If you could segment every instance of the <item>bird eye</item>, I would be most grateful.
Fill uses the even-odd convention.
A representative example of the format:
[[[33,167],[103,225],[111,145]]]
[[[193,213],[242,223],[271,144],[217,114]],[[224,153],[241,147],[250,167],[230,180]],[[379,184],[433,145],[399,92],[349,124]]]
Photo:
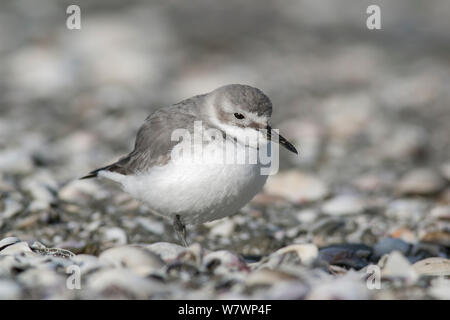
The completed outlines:
[[[243,114],[238,113],[234,113],[235,118],[239,119],[240,120],[245,118]]]

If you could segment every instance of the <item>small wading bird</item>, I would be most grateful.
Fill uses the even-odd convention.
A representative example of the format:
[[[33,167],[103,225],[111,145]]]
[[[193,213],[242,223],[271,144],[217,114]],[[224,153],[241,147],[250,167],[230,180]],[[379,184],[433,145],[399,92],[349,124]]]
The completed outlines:
[[[172,219],[174,228],[184,245],[187,246],[185,225],[202,223],[222,218],[235,213],[247,203],[261,190],[267,179],[267,174],[261,174],[262,165],[260,160],[253,163],[199,163],[174,161],[172,152],[180,141],[173,141],[172,132],[181,128],[194,135],[194,124],[200,120],[203,127],[219,130],[224,137],[225,144],[232,145],[237,155],[258,149],[264,145],[270,145],[270,141],[275,141],[297,155],[295,147],[270,127],[269,123],[272,112],[272,103],[266,95],[258,89],[247,85],[231,84],[219,88],[209,93],[192,97],[170,106],[156,111],[149,115],[137,133],[134,150],[114,163],[91,172],[80,179],[99,177],[110,179],[120,184],[122,189],[148,206],[153,213]],[[201,144],[204,159],[223,151],[224,145],[215,140],[194,139],[194,143]],[[256,143],[246,138],[252,135],[259,137]]]

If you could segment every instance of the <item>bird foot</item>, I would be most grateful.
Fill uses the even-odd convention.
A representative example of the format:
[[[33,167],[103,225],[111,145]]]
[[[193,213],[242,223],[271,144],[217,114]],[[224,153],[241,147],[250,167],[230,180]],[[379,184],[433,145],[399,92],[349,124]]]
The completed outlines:
[[[175,230],[179,238],[184,246],[187,247],[189,246],[187,241],[186,238],[186,228],[184,224],[182,223],[180,215],[175,215],[175,217],[173,223],[174,230]]]

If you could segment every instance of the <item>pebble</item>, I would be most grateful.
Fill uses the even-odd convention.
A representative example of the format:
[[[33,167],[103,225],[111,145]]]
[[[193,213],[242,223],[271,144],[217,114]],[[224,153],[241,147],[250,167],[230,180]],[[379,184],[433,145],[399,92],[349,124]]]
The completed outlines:
[[[36,288],[45,288],[49,295],[51,290],[55,290],[55,288],[66,288],[66,277],[61,274],[56,273],[52,270],[44,268],[31,268],[19,273],[18,278],[19,282],[24,283],[27,287]]]
[[[289,136],[284,137],[298,147],[301,157],[296,157],[295,155],[290,159],[301,165],[313,166],[317,162],[321,154],[321,150],[325,133],[324,131],[324,127],[310,120],[298,119],[292,119],[280,125],[284,132],[288,132]]]
[[[246,283],[248,286],[263,285],[267,285],[267,286],[284,281],[292,281],[296,279],[293,276],[284,272],[277,270],[272,270],[265,268],[252,272],[246,279]]]
[[[431,288],[429,288],[428,293],[433,297],[436,299],[446,300],[450,300],[450,283],[448,279],[442,277],[438,277],[440,278],[434,279],[431,282]]]
[[[88,279],[86,288],[97,293],[96,296],[100,295],[104,297],[113,298],[121,298],[146,299],[156,292],[168,290],[160,284],[126,269],[105,269],[94,273]]]
[[[120,246],[111,248],[101,253],[99,257],[100,260],[109,263],[118,268],[127,268],[139,275],[146,276],[162,268],[165,264],[158,255],[148,250],[141,248],[130,246]]]
[[[30,176],[23,180],[22,185],[23,189],[29,192],[33,198],[33,200],[28,208],[31,212],[45,210],[49,208],[51,204],[55,202],[55,194],[58,187],[56,182],[52,176],[47,171],[41,171],[31,176]]]
[[[348,268],[353,268],[358,270],[364,267],[369,264],[369,259],[372,253],[372,249],[368,246],[361,244],[337,244],[335,245],[331,245],[327,247],[321,248],[319,251],[319,259],[327,262],[328,264],[342,266]]]
[[[99,185],[92,180],[81,180],[78,179],[71,181],[58,190],[58,198],[64,201],[75,203],[83,204],[90,199],[104,199],[108,197],[109,193],[104,188],[100,188]]]
[[[0,300],[16,300],[20,299],[22,294],[22,290],[20,286],[17,282],[7,279],[0,279]]]
[[[404,255],[407,255],[411,248],[411,244],[408,243],[400,239],[394,238],[382,238],[375,244],[373,248],[374,250],[374,256],[378,258],[393,251],[398,251]]]
[[[401,178],[396,187],[397,192],[401,195],[431,195],[436,193],[440,191],[444,186],[444,182],[442,178],[437,174],[431,170],[427,169],[416,169],[406,174],[403,178]]]
[[[311,300],[365,300],[370,298],[369,291],[365,283],[361,280],[359,275],[354,273],[347,273],[346,275],[332,279],[325,279],[313,286],[311,292],[307,295],[306,299]]]
[[[418,261],[412,266],[417,273],[421,275],[434,276],[450,276],[450,259],[447,259],[439,257],[433,257],[422,260]]]
[[[27,150],[16,148],[11,148],[7,149],[0,150],[0,171],[4,172],[19,173],[24,173],[31,172],[33,168],[33,164],[29,150]]]
[[[434,243],[441,245],[445,247],[450,247],[450,231],[448,231],[444,229],[444,230],[431,231],[427,232],[421,237],[421,241],[425,242]]]
[[[407,242],[412,243],[413,243],[417,242],[418,238],[414,231],[408,228],[404,227],[399,227],[401,228],[394,229],[390,235],[391,237],[400,239]]]
[[[20,241],[22,242],[17,242],[8,246],[0,251],[0,255],[14,255],[24,253],[32,253],[32,251],[29,246],[27,242],[26,242]]]
[[[117,245],[125,245],[127,242],[127,236],[126,232],[123,229],[116,227],[112,228],[108,228],[104,233],[104,238],[106,241],[110,241]]]
[[[300,281],[296,280],[290,281],[284,281],[272,284],[273,286],[265,290],[263,295],[260,299],[271,300],[296,300],[305,299],[307,294],[308,294],[309,290],[308,286]]]
[[[449,223],[450,183],[448,61],[416,54],[407,59],[392,59],[389,46],[375,45],[358,36],[360,29],[354,14],[335,1],[327,1],[327,7],[312,1],[265,2],[262,6],[255,0],[222,2],[220,11],[214,3],[198,5],[179,0],[167,7],[155,2],[134,1],[132,10],[103,10],[99,4],[85,19],[90,32],[56,32],[46,37],[54,21],[62,16],[51,1],[40,1],[39,8],[19,5],[2,6],[0,17],[0,52],[6,63],[0,64],[0,234],[0,278],[0,298],[29,300],[52,299],[304,299],[450,299],[449,276],[445,268],[450,257]],[[236,79],[255,84],[264,79],[264,89],[275,104],[272,124],[299,149],[299,156],[280,148],[279,173],[269,178],[266,188],[233,217],[204,225],[188,227],[189,249],[179,246],[170,221],[150,214],[143,204],[121,191],[119,185],[100,179],[78,180],[81,176],[124,155],[142,122],[153,109],[209,90]],[[433,1],[420,17],[427,22],[427,36],[438,41],[448,39],[442,26],[448,26],[448,5],[443,1]],[[385,32],[402,29],[403,20],[396,15],[414,16],[415,5],[397,4]],[[349,31],[348,45],[304,33],[318,28],[325,32],[330,29]],[[384,270],[381,290],[368,290],[366,269],[370,265]],[[80,266],[82,290],[67,290],[67,266]],[[280,49],[280,59],[274,59],[267,42],[247,39],[263,39],[268,30]],[[430,43],[420,34],[414,44],[422,54]],[[229,15],[239,11],[238,23],[229,23]],[[190,41],[205,44],[184,50]],[[16,20],[14,32],[8,32],[8,22]],[[448,57],[443,47],[432,54]],[[409,46],[398,46],[400,57]],[[192,56],[203,57],[192,62]]]
[[[401,221],[410,221],[417,222],[423,219],[427,209],[428,205],[426,201],[419,199],[401,199],[403,198],[392,201],[388,204],[385,213],[388,218],[392,218]]]
[[[406,257],[397,251],[394,251],[388,255],[384,256],[384,259],[381,259],[379,263],[383,264],[381,271],[382,278],[400,278],[404,279],[409,282],[414,282],[418,276],[416,272]]]
[[[8,198],[4,200],[4,206],[5,206],[4,210],[0,212],[0,218],[3,219],[9,219],[14,217],[15,215],[23,210],[23,205],[17,201],[11,198]]]
[[[303,209],[305,210],[301,210],[295,214],[296,217],[298,221],[302,224],[306,224],[313,223],[316,219],[319,214],[318,210],[310,209]]]
[[[362,191],[369,192],[373,192],[381,190],[382,188],[387,186],[388,182],[385,177],[382,177],[378,175],[372,174],[364,174],[353,181],[353,184]]]
[[[136,217],[136,222],[146,230],[146,231],[159,235],[163,234],[165,231],[164,224],[158,221],[153,220],[149,218],[143,217],[138,217],[137,219]]]
[[[74,263],[80,267],[80,272],[85,275],[92,272],[109,266],[109,263],[102,261],[97,257],[92,255],[84,254],[78,254],[71,259]]]
[[[207,223],[205,225],[210,228],[210,234],[213,236],[223,237],[227,237],[231,236],[235,228],[235,223],[233,219],[231,218],[223,218],[225,219],[221,219]]]
[[[219,250],[206,254],[203,260],[203,264],[207,270],[211,270],[216,274],[230,274],[230,272],[241,271],[247,272],[250,270],[242,258],[226,250]]]
[[[441,169],[441,172],[445,179],[448,179],[446,180],[450,181],[450,162],[443,164],[440,169]]]
[[[439,205],[441,206],[437,206],[432,209],[429,214],[429,217],[437,219],[450,221],[450,205],[444,205],[446,206]]]
[[[280,196],[294,203],[304,203],[316,201],[322,199],[327,196],[329,192],[326,184],[316,177],[312,175],[296,170],[288,170],[290,171],[281,172],[276,175],[270,176],[265,186],[265,192],[273,195]]]
[[[311,266],[313,263],[318,257],[319,250],[316,245],[312,244],[294,244],[282,248],[278,250],[273,254],[277,255],[281,255],[282,256],[291,252],[293,252],[297,254],[297,255],[300,259],[301,263],[307,266]]]
[[[186,248],[182,246],[176,244],[165,242],[159,242],[148,245],[146,245],[145,248],[153,252],[158,255],[167,263],[172,261],[176,259],[180,254],[186,250]]]
[[[20,239],[19,239],[15,237],[8,237],[1,240],[0,241],[0,251],[1,251],[5,248],[16,243],[20,242]]]
[[[383,158],[391,160],[403,161],[406,159],[413,159],[419,156],[425,149],[428,138],[426,131],[422,127],[410,125],[395,126],[395,130],[388,139],[383,139],[383,148],[377,148],[377,151],[381,151]]]
[[[341,195],[343,196],[338,196],[327,201],[322,205],[322,210],[325,214],[330,215],[336,216],[351,215],[359,214],[364,210],[365,206],[363,201],[359,198],[355,196]]]

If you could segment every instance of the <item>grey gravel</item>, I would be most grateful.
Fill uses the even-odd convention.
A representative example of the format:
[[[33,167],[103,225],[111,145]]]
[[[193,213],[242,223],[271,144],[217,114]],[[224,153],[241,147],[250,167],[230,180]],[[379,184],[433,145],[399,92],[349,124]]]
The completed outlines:
[[[114,0],[108,7],[100,0],[82,3],[82,31],[68,31],[64,25],[65,5],[43,0],[36,12],[25,6],[0,4],[0,206],[0,299],[450,299],[448,262],[450,258],[450,89],[450,66],[448,0],[434,0],[419,9],[406,0],[391,1],[382,6],[382,31],[366,31],[363,19],[367,4],[350,1],[225,1],[219,5],[207,0],[158,2],[136,0],[126,4]],[[150,214],[146,208],[109,182],[77,179],[93,169],[111,162],[130,151],[138,128],[149,112],[192,95],[204,93],[226,83],[244,83],[263,89],[274,103],[273,125],[298,147],[299,157],[280,151],[279,173],[270,177],[263,192],[232,217],[202,225],[188,227],[189,249],[180,246],[169,221]],[[367,282],[375,269],[380,276],[380,289],[370,289]],[[73,278],[80,271],[79,283]]]

